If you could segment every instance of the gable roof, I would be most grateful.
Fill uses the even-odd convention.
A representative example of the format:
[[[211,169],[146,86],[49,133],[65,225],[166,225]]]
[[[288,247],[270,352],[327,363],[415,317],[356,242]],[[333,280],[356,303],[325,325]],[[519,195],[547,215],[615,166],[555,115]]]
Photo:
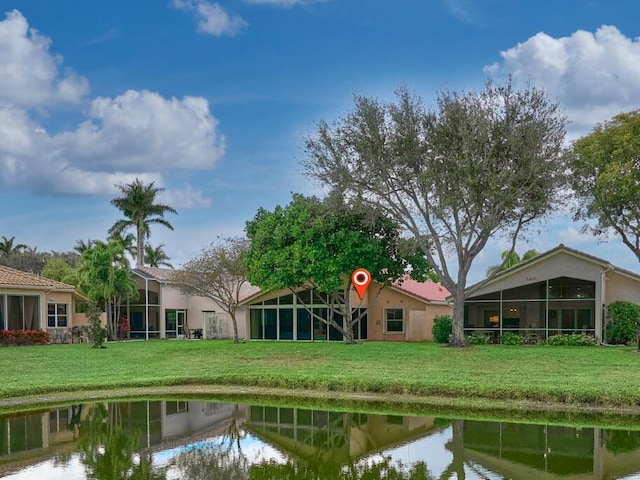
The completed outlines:
[[[175,271],[174,269],[161,268],[155,267],[148,267],[137,267],[131,270],[132,272],[142,278],[156,281],[162,284],[173,284],[177,283],[172,279],[172,276]],[[252,296],[261,290],[257,287],[246,282],[241,287],[239,296],[240,302],[249,297]],[[217,299],[218,298],[204,291],[202,291],[203,295]]]
[[[406,275],[405,277],[391,285],[391,288],[411,295],[421,300],[431,302],[445,302],[446,298],[450,296],[450,292],[442,285],[429,280],[422,282],[417,281]]]
[[[75,286],[60,282],[54,280],[11,268],[6,266],[0,265],[0,287],[5,287],[25,289],[48,290],[54,290],[75,291]]]
[[[638,281],[640,281],[640,274],[631,271],[620,267],[615,266],[603,259],[581,251],[568,247],[563,244],[559,244],[558,246],[504,270],[499,272],[493,277],[489,279],[484,279],[466,288],[465,293],[469,294],[481,288],[488,286],[538,263],[545,262],[557,255],[563,253],[583,260],[609,270],[613,270],[623,275]]]

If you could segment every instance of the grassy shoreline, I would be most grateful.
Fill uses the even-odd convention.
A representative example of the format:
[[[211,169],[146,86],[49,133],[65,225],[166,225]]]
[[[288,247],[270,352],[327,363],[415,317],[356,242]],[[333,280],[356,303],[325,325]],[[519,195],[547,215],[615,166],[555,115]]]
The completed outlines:
[[[0,388],[0,408],[6,409],[19,404],[25,406],[49,399],[83,399],[133,395],[176,391],[231,394],[244,391],[259,396],[277,392],[277,396],[352,401],[367,397],[390,403],[454,407],[483,411],[494,409],[517,411],[640,413],[640,357],[632,348],[513,346],[479,346],[466,349],[451,349],[435,344],[418,344],[366,342],[356,345],[280,342],[251,342],[235,345],[228,341],[160,341],[110,343],[105,350],[91,349],[87,344],[0,348],[0,361],[5,367]]]

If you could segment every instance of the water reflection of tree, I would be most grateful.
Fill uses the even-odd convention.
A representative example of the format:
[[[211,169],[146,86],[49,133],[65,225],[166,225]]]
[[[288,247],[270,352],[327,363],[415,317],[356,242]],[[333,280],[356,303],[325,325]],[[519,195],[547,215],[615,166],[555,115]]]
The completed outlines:
[[[244,416],[240,411],[239,407],[236,403],[228,426],[224,433],[218,441],[207,444],[201,448],[189,450],[180,454],[175,460],[175,465],[182,474],[182,478],[192,480],[207,480],[211,479],[232,480],[244,480],[248,478],[249,462],[241,447],[241,440],[244,435],[242,424]]]
[[[383,478],[390,480],[431,480],[435,478],[428,469],[426,463],[420,462],[410,465],[406,465],[387,456],[367,457],[359,460],[348,456],[344,458],[328,452],[338,450],[342,447],[348,448],[349,431],[361,424],[355,421],[354,415],[344,414],[335,416],[322,431],[308,432],[313,438],[313,444],[317,446],[321,439],[325,448],[318,449],[311,457],[289,458],[283,463],[269,458],[257,463],[254,459],[248,459],[242,450],[240,440],[244,436],[237,405],[232,420],[225,434],[216,442],[212,442],[204,447],[182,453],[175,459],[175,465],[181,472],[181,478],[192,480],[207,480],[211,479],[238,480],[242,479],[263,480],[286,479],[316,480],[323,479],[350,480],[377,480]],[[367,433],[367,442],[373,446],[373,440]],[[298,437],[300,441],[306,440]]]
[[[81,425],[80,459],[83,464],[87,478],[98,480],[166,480],[166,469],[153,469],[151,454],[138,452],[139,438],[138,432],[128,432],[123,423],[118,404],[98,404],[93,407]]]

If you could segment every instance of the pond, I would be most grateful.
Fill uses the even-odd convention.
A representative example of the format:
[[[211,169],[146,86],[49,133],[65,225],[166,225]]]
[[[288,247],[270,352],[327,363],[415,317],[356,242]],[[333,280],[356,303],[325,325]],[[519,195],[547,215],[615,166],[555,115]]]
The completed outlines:
[[[9,479],[96,479],[183,480],[228,479],[423,479],[640,478],[640,430],[452,419],[433,417],[330,411],[319,409],[177,400],[146,400],[129,402],[81,404],[0,417],[0,476]]]

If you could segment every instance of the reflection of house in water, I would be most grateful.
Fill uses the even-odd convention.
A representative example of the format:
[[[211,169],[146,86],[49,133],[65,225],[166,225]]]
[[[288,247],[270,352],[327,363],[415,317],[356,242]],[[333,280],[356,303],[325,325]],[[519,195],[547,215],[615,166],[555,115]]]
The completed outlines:
[[[369,454],[426,436],[433,430],[433,419],[424,417],[410,417],[356,413],[347,413],[277,407],[249,406],[247,410],[247,418],[244,428],[261,439],[287,454],[310,463],[342,465],[347,465]]]
[[[0,476],[16,469],[50,457],[52,453],[74,452],[74,445],[78,438],[78,426],[87,411],[78,405],[69,407],[53,409],[49,411],[33,413],[26,415],[0,418]]]
[[[107,408],[112,409],[125,431],[138,436],[140,450],[157,451],[186,441],[224,433],[233,419],[238,413],[238,409],[235,405],[229,404],[189,401],[140,401],[108,404]],[[0,476],[25,467],[48,459],[59,454],[71,454],[75,452],[83,435],[83,424],[89,416],[94,405],[76,405],[47,411],[8,417],[0,417]],[[239,414],[243,417],[244,413],[241,407]]]
[[[475,463],[506,478],[531,478],[544,479],[571,478],[617,478],[638,472],[640,468],[640,432],[542,425],[470,421],[464,421],[463,429],[457,432],[453,430],[453,435],[463,435],[463,439],[452,439],[449,445],[454,454],[462,454],[466,462]],[[463,445],[464,452],[454,452],[455,445]]]

